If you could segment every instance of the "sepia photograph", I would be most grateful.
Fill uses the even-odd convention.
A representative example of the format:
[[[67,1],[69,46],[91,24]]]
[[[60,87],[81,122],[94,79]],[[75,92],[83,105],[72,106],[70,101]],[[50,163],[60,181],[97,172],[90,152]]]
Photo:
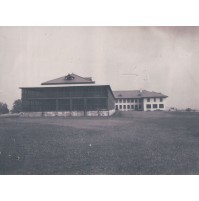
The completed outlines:
[[[199,27],[165,26],[75,26],[25,26],[9,27],[0,26],[0,175],[7,175],[199,175],[199,97],[198,93],[199,77]]]

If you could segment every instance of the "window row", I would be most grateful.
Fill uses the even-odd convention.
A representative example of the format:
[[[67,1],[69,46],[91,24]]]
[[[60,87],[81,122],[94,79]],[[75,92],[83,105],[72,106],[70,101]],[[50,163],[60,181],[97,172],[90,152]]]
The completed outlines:
[[[158,104],[147,104],[146,107],[148,109],[152,109],[150,108],[157,109],[158,108]],[[164,104],[159,104],[159,108],[164,108]]]
[[[79,88],[73,87],[75,88],[71,88],[51,89],[53,88],[47,89],[23,89],[22,92],[22,96],[24,99],[29,98],[44,98],[65,97],[94,97],[92,96],[99,97],[107,96],[107,92],[106,88],[101,87],[83,88]]]
[[[116,99],[116,103],[129,103],[133,102],[131,103],[135,102],[135,103],[139,102],[143,102],[143,100],[141,99]]]
[[[132,105],[116,105],[116,110],[120,109],[120,110],[124,109],[124,110],[128,109],[132,109],[135,110],[133,109],[138,110],[138,109],[141,110],[142,109],[142,105],[134,105],[136,106]]]
[[[155,102],[156,102],[158,98],[147,98],[147,102],[149,102],[153,100]],[[159,101],[162,102],[163,102],[163,98],[159,98]]]
[[[107,109],[107,100],[103,98],[99,99],[87,99],[86,101],[83,99],[72,99],[71,101],[66,99],[67,100],[37,100],[23,101],[22,103],[23,111],[66,111],[75,110],[82,111],[86,110],[88,111],[103,110]]]

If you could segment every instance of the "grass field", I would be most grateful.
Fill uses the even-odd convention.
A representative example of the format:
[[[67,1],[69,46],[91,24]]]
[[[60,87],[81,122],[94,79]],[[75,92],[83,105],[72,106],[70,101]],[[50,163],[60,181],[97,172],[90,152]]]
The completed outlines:
[[[0,174],[118,174],[199,174],[199,113],[171,112],[119,112],[111,117],[100,117],[88,118],[84,117],[62,118],[0,118]]]

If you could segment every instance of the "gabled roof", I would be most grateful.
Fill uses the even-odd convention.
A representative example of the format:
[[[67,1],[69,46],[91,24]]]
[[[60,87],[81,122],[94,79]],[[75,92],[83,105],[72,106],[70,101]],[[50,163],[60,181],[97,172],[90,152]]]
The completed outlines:
[[[152,92],[144,90],[140,91],[141,90],[130,90],[128,91],[113,91],[113,93],[116,99],[117,98],[157,98],[155,97],[159,98],[158,97],[162,98],[166,98],[169,96],[164,95],[161,93],[156,92]]]
[[[71,74],[69,74],[65,76],[58,78],[42,83],[42,85],[56,85],[60,84],[58,85],[63,84],[91,84],[96,82],[92,81],[92,78],[90,77],[82,77],[73,73]]]

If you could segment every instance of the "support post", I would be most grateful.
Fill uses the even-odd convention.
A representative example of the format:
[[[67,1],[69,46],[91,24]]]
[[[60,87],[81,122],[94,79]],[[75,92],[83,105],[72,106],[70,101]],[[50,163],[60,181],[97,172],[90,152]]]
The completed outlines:
[[[56,100],[56,112],[58,112],[59,108],[59,103],[57,98]]]
[[[70,97],[70,112],[72,112],[72,99]]]
[[[84,98],[84,116],[87,116],[87,100],[88,99]]]

